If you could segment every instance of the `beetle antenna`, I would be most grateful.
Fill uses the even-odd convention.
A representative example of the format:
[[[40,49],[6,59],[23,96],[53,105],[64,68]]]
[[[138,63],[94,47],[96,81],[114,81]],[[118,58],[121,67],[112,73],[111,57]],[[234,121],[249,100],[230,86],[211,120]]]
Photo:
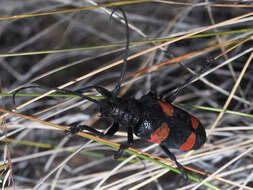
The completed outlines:
[[[38,88],[48,90],[55,90],[57,92],[67,94],[77,95],[78,96],[82,99],[88,100],[101,106],[101,103],[98,101],[87,96],[77,92],[69,90],[55,88],[51,88],[41,85],[33,85],[29,86],[23,87],[15,91],[14,92],[12,98],[14,105],[15,103],[15,97],[18,92],[25,89],[30,88]]]
[[[118,94],[124,77],[126,72],[127,62],[127,60],[129,52],[129,45],[130,33],[129,29],[128,22],[126,14],[123,9],[119,8],[116,8],[116,9],[112,11],[111,16],[113,15],[116,10],[120,10],[123,16],[125,22],[126,30],[126,40],[125,53],[123,58],[123,62],[120,78],[117,84],[112,92],[113,96],[113,99],[115,99]]]

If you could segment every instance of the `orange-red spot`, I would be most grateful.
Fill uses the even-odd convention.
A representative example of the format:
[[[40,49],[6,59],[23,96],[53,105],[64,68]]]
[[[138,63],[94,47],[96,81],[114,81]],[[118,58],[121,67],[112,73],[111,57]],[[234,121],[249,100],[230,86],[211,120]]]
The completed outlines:
[[[167,138],[168,135],[170,130],[167,123],[165,122],[161,124],[163,125],[162,126],[156,129],[151,135],[150,139],[147,141],[154,143],[160,144],[163,140]]]
[[[190,133],[192,134],[187,138],[186,142],[182,145],[181,144],[180,150],[186,151],[191,149],[195,143],[195,141],[196,135],[194,133]]]
[[[171,117],[172,116],[174,111],[173,106],[170,105],[170,104],[160,101],[158,101],[160,105],[161,106],[163,111],[166,115],[167,117]]]
[[[194,116],[191,116],[192,126],[194,129],[197,129],[199,124],[198,118],[197,120]]]

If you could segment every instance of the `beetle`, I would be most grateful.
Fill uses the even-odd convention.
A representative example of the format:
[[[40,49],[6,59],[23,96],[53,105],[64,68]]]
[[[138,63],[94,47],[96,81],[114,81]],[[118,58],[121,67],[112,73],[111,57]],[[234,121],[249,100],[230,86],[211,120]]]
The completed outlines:
[[[139,99],[132,97],[117,97],[126,71],[128,53],[129,43],[129,30],[127,17],[125,13],[122,9],[117,9],[121,11],[125,21],[126,31],[126,46],[120,78],[115,88],[111,91],[99,86],[90,86],[74,91],[55,88],[51,88],[40,85],[34,85],[21,88],[16,91],[13,95],[13,100],[15,103],[15,95],[17,92],[26,88],[40,88],[48,90],[52,90],[53,89],[60,93],[65,93],[77,95],[83,99],[88,100],[98,105],[102,117],[109,118],[114,121],[105,133],[103,133],[89,126],[85,125],[72,126],[64,133],[69,134],[75,134],[81,131],[85,130],[99,136],[112,136],[119,130],[120,126],[125,126],[127,129],[127,135],[128,139],[126,143],[120,145],[119,150],[113,155],[116,159],[120,157],[125,149],[126,149],[134,145],[134,134],[139,137],[149,142],[159,144],[161,148],[176,164],[186,180],[187,176],[182,165],[177,160],[174,154],[169,151],[169,149],[178,149],[184,151],[195,150],[200,148],[206,142],[206,133],[204,128],[198,119],[192,115],[176,106],[172,105],[172,103],[179,93],[185,86],[180,87],[172,91],[170,98],[165,100],[163,95],[159,99],[155,92],[150,92]],[[104,97],[104,99],[98,100],[89,97],[83,94],[83,93],[91,90],[95,90]]]

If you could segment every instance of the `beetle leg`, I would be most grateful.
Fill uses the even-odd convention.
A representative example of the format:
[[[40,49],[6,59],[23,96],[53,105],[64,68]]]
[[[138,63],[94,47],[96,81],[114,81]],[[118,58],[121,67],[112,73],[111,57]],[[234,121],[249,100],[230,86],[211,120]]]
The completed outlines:
[[[177,88],[170,92],[168,97],[165,98],[165,102],[167,102],[172,103],[178,96],[181,92],[182,89],[180,87],[178,88]]]
[[[187,69],[187,70],[193,74],[194,75],[189,78],[181,85],[177,88],[168,93],[168,91],[163,92],[161,96],[164,101],[171,103],[175,100],[185,87],[186,87],[198,80],[200,80],[199,79],[203,73],[207,71],[211,64],[214,64],[216,62],[214,58],[208,58],[205,63],[201,65],[201,69],[199,73],[197,73],[193,71],[186,65],[180,63],[180,65]]]
[[[97,130],[89,126],[85,125],[79,125],[75,126],[71,126],[68,131],[67,129],[65,132],[66,135],[73,134],[75,134],[84,130],[86,130],[98,136],[104,136],[104,134]]]
[[[130,126],[128,129],[128,143],[129,147],[133,145],[134,144],[133,135],[133,130]]]
[[[169,158],[175,162],[178,168],[181,172],[183,176],[184,179],[187,180],[188,180],[188,177],[183,166],[178,162],[174,154],[170,152],[166,146],[162,145],[160,145],[160,146],[164,152],[168,155]]]
[[[156,99],[157,97],[157,91],[156,90],[151,88],[151,91],[146,95],[149,95],[154,98]]]
[[[130,126],[128,129],[128,140],[127,144],[121,144],[119,149],[114,155],[114,159],[117,159],[122,156],[123,153],[125,149],[128,149],[130,147],[134,144],[133,135],[133,130]]]
[[[107,136],[111,137],[112,136],[119,130],[119,123],[117,122],[113,122],[113,123],[104,135]]]
[[[112,136],[117,132],[119,128],[119,124],[116,122],[115,121],[105,134],[91,127],[86,125],[83,125],[71,126],[68,131],[67,129],[65,132],[66,135],[72,134],[75,134],[84,130],[88,131],[96,135],[101,137],[108,136]]]

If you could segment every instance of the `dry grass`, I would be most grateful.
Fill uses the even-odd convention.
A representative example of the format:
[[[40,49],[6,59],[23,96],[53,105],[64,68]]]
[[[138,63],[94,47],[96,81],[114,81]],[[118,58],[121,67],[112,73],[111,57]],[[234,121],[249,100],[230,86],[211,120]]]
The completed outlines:
[[[251,46],[253,13],[251,1],[224,0],[213,4],[208,1],[153,1],[147,0],[137,1],[76,1],[58,0],[37,2],[33,0],[19,1],[9,0],[0,2],[0,31],[1,51],[0,55],[1,103],[0,112],[2,112],[0,134],[1,146],[0,177],[2,189],[48,189],[98,189],[102,190],[131,189],[158,189],[223,189],[229,190],[238,189],[253,189],[253,153],[252,99],[253,95],[251,90],[253,81],[251,60],[253,56]],[[191,170],[191,180],[184,184],[180,175],[170,165],[175,166],[169,162],[160,148],[137,138],[135,146],[126,152],[121,160],[113,160],[112,155],[120,143],[126,141],[126,133],[124,127],[112,139],[100,139],[85,133],[70,137],[64,135],[63,130],[67,126],[84,123],[103,131],[110,125],[110,121],[98,117],[98,108],[89,102],[73,97],[59,97],[53,93],[53,97],[46,97],[55,91],[47,92],[35,89],[24,90],[17,98],[15,106],[8,95],[16,89],[30,83],[43,84],[52,87],[65,88],[73,90],[90,85],[99,85],[112,90],[119,77],[124,49],[125,27],[118,14],[113,15],[114,19],[109,20],[113,6],[120,6],[124,9],[128,17],[131,34],[130,52],[127,72],[121,94],[138,98],[149,91],[154,85],[158,92],[170,91],[179,86],[205,66],[210,58],[215,58],[216,62],[211,62],[207,70],[186,87],[175,102],[199,118],[208,132],[208,141],[202,148],[196,151],[184,152],[172,150],[177,156],[178,161]],[[187,65],[187,69],[181,65]]]

